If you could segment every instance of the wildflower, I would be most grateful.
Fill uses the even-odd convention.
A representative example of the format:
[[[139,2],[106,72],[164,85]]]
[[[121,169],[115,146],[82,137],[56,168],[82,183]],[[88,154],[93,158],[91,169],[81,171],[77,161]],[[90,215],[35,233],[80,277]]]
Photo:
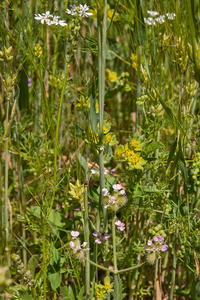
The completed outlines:
[[[147,245],[145,250],[147,251],[147,260],[149,263],[150,264],[154,264],[156,259],[162,258],[161,257],[161,253],[167,251],[168,247],[168,245],[164,244],[164,237],[160,235],[161,236],[154,236],[153,238],[153,242],[152,240],[148,240]]]
[[[120,184],[115,184],[112,186],[114,190],[121,190],[122,188]]]
[[[122,195],[126,195],[126,194],[125,190],[121,190],[120,193]]]
[[[69,244],[71,248],[74,248],[75,247],[75,243],[72,241],[71,240]]]
[[[71,231],[71,234],[72,238],[77,238],[78,237],[80,233],[77,231]]]
[[[176,14],[174,13],[167,13],[166,16],[167,16],[169,20],[174,20],[176,16]]]
[[[156,24],[153,18],[149,17],[148,18],[144,18],[144,22],[148,25],[156,25]]]
[[[161,16],[155,19],[155,21],[161,24],[165,22],[165,16],[163,16],[165,15]]]
[[[138,153],[135,153],[132,151],[128,159],[129,164],[132,168],[132,166],[136,169],[141,169],[141,170],[143,169],[143,165],[147,164],[146,163],[146,161],[141,157],[140,156]]]
[[[28,78],[28,87],[31,87],[31,83],[32,79],[30,78]]]
[[[108,69],[106,69],[107,75],[108,80],[111,82],[116,82],[118,78],[117,75],[117,73],[116,72],[112,72]]]
[[[42,24],[45,24],[43,23],[49,19],[47,18],[53,17],[53,14],[52,16],[48,10],[46,13],[42,13],[42,15],[40,14],[36,15],[38,14],[35,14],[35,18],[36,20],[40,20]]]
[[[110,173],[109,170],[105,169],[107,170],[104,170],[104,175],[108,175]]]
[[[159,16],[159,13],[155,11],[147,11],[147,13],[151,15],[153,17],[157,16],[158,14]]]
[[[103,242],[107,241],[110,237],[111,236],[107,233],[103,233],[105,234],[103,235],[99,232],[95,231],[93,234],[93,236],[98,237],[95,241],[95,243],[100,244]]]
[[[77,6],[75,5],[71,6],[73,5],[69,5],[73,8],[71,10],[67,9],[66,12],[68,14],[72,15],[76,15],[77,13]]]
[[[118,230],[123,231],[125,230],[125,223],[124,223],[119,220],[115,222],[115,226],[116,225]]]
[[[122,145],[120,145],[115,149],[114,154],[117,160],[118,159],[119,160],[123,158],[124,152],[124,146]]]
[[[102,191],[102,195],[105,196],[107,195],[108,191],[106,188],[103,188]]]
[[[88,12],[89,8],[86,4],[84,6],[82,5],[79,6],[79,15],[82,17],[88,17],[94,14]]]

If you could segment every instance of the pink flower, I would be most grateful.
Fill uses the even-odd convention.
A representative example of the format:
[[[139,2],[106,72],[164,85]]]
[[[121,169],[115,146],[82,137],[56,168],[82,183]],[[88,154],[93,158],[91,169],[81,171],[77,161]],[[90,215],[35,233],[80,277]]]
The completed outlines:
[[[161,236],[159,236],[157,237],[159,241],[163,242],[164,240],[165,239]]]
[[[72,241],[71,240],[69,244],[71,248],[74,248],[75,247],[75,243]]]
[[[120,184],[115,184],[112,186],[114,190],[121,190],[122,188]]]
[[[154,236],[153,240],[156,242],[159,240],[157,236]]]
[[[116,225],[118,230],[123,231],[125,230],[125,223],[124,223],[119,220],[115,222],[115,226]]]
[[[107,195],[108,191],[106,188],[103,188],[102,191],[102,195],[105,196]]]
[[[164,252],[168,249],[168,245],[164,244],[163,246],[162,244],[162,248],[161,251]]]
[[[101,240],[100,239],[96,239],[95,242],[95,243],[100,244],[101,244]]]
[[[148,240],[147,244],[148,246],[152,245],[152,241],[150,240]]]

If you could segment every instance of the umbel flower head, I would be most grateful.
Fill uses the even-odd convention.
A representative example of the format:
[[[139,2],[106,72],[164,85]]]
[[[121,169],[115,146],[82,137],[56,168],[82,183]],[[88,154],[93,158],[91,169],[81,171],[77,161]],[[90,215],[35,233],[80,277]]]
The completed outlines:
[[[155,263],[156,259],[160,259],[163,252],[167,251],[168,247],[168,245],[164,243],[164,238],[161,236],[154,236],[153,241],[152,240],[148,240],[147,244],[145,249],[147,253],[147,260],[149,264],[153,265]]]
[[[73,16],[88,17],[94,14],[89,12],[88,13],[89,7],[85,4],[83,5],[79,4],[81,5],[77,7],[76,5],[69,5],[72,7],[71,10],[69,9],[66,10],[66,13],[71,15]]]

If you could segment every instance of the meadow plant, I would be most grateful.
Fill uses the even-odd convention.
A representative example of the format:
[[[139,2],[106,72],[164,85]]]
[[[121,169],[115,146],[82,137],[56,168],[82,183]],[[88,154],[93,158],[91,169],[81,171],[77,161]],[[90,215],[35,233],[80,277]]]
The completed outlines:
[[[200,299],[200,240],[199,236],[200,188],[200,109],[199,100],[200,68],[199,43],[200,25],[199,21],[200,7],[197,0],[175,1],[126,1],[121,2],[101,0],[82,3],[65,1],[1,1],[0,72],[1,83],[0,104],[0,299],[38,300],[59,299],[98,300]]]

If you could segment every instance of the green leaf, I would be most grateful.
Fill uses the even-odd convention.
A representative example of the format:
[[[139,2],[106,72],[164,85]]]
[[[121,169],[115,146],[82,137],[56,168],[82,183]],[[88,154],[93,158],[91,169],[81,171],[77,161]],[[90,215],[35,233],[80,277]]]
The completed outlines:
[[[60,259],[58,250],[54,247],[53,248],[52,253],[52,257],[50,259],[50,264],[53,265],[58,263],[59,259]]]
[[[118,276],[118,300],[123,300],[126,295],[127,294],[123,293],[122,279],[121,281],[119,274]]]
[[[78,300],[83,300],[84,296],[84,286],[83,286],[80,291],[78,295]]]
[[[51,286],[52,290],[55,290],[60,286],[61,282],[61,277],[60,270],[56,272],[51,274],[48,274],[48,276]]]
[[[174,140],[176,141],[174,141],[170,151],[167,163],[167,165],[169,165],[173,157],[176,150],[177,144],[177,139]]]
[[[19,103],[20,110],[26,109],[29,105],[29,100],[28,83],[28,76],[27,78],[28,70],[28,65],[26,61],[23,66],[23,71],[22,69],[21,75],[19,75],[20,80],[19,81],[19,86],[20,92],[18,101]]]
[[[176,294],[179,295],[186,296],[190,294],[190,288],[189,288],[185,290],[176,290]]]
[[[75,295],[74,297],[73,291],[71,287],[71,286],[67,287],[62,287],[60,288],[61,292],[61,295],[65,297],[61,300],[75,300]]]
[[[49,223],[55,227],[56,229],[60,227],[61,227],[61,228],[65,226],[65,223],[61,221],[62,218],[60,213],[52,209],[48,218]]]
[[[29,292],[25,291],[20,291],[19,294],[21,299],[24,300],[33,300],[33,298],[31,294]]]
[[[89,180],[90,173],[85,159],[79,152],[78,152],[76,152],[76,156],[83,169],[87,183]]]
[[[94,88],[94,82],[92,88],[92,93],[90,99],[90,109],[89,118],[91,125],[92,123],[92,128],[96,136],[97,132],[97,122],[96,105],[95,93]]]
[[[152,142],[148,145],[145,147],[144,151],[148,153],[149,153],[156,150],[157,149],[164,148],[164,144],[158,141],[159,142]]]
[[[35,270],[37,263],[38,265],[39,259],[39,255],[33,255],[29,260],[28,264],[28,268],[30,271],[34,279],[35,274]]]

